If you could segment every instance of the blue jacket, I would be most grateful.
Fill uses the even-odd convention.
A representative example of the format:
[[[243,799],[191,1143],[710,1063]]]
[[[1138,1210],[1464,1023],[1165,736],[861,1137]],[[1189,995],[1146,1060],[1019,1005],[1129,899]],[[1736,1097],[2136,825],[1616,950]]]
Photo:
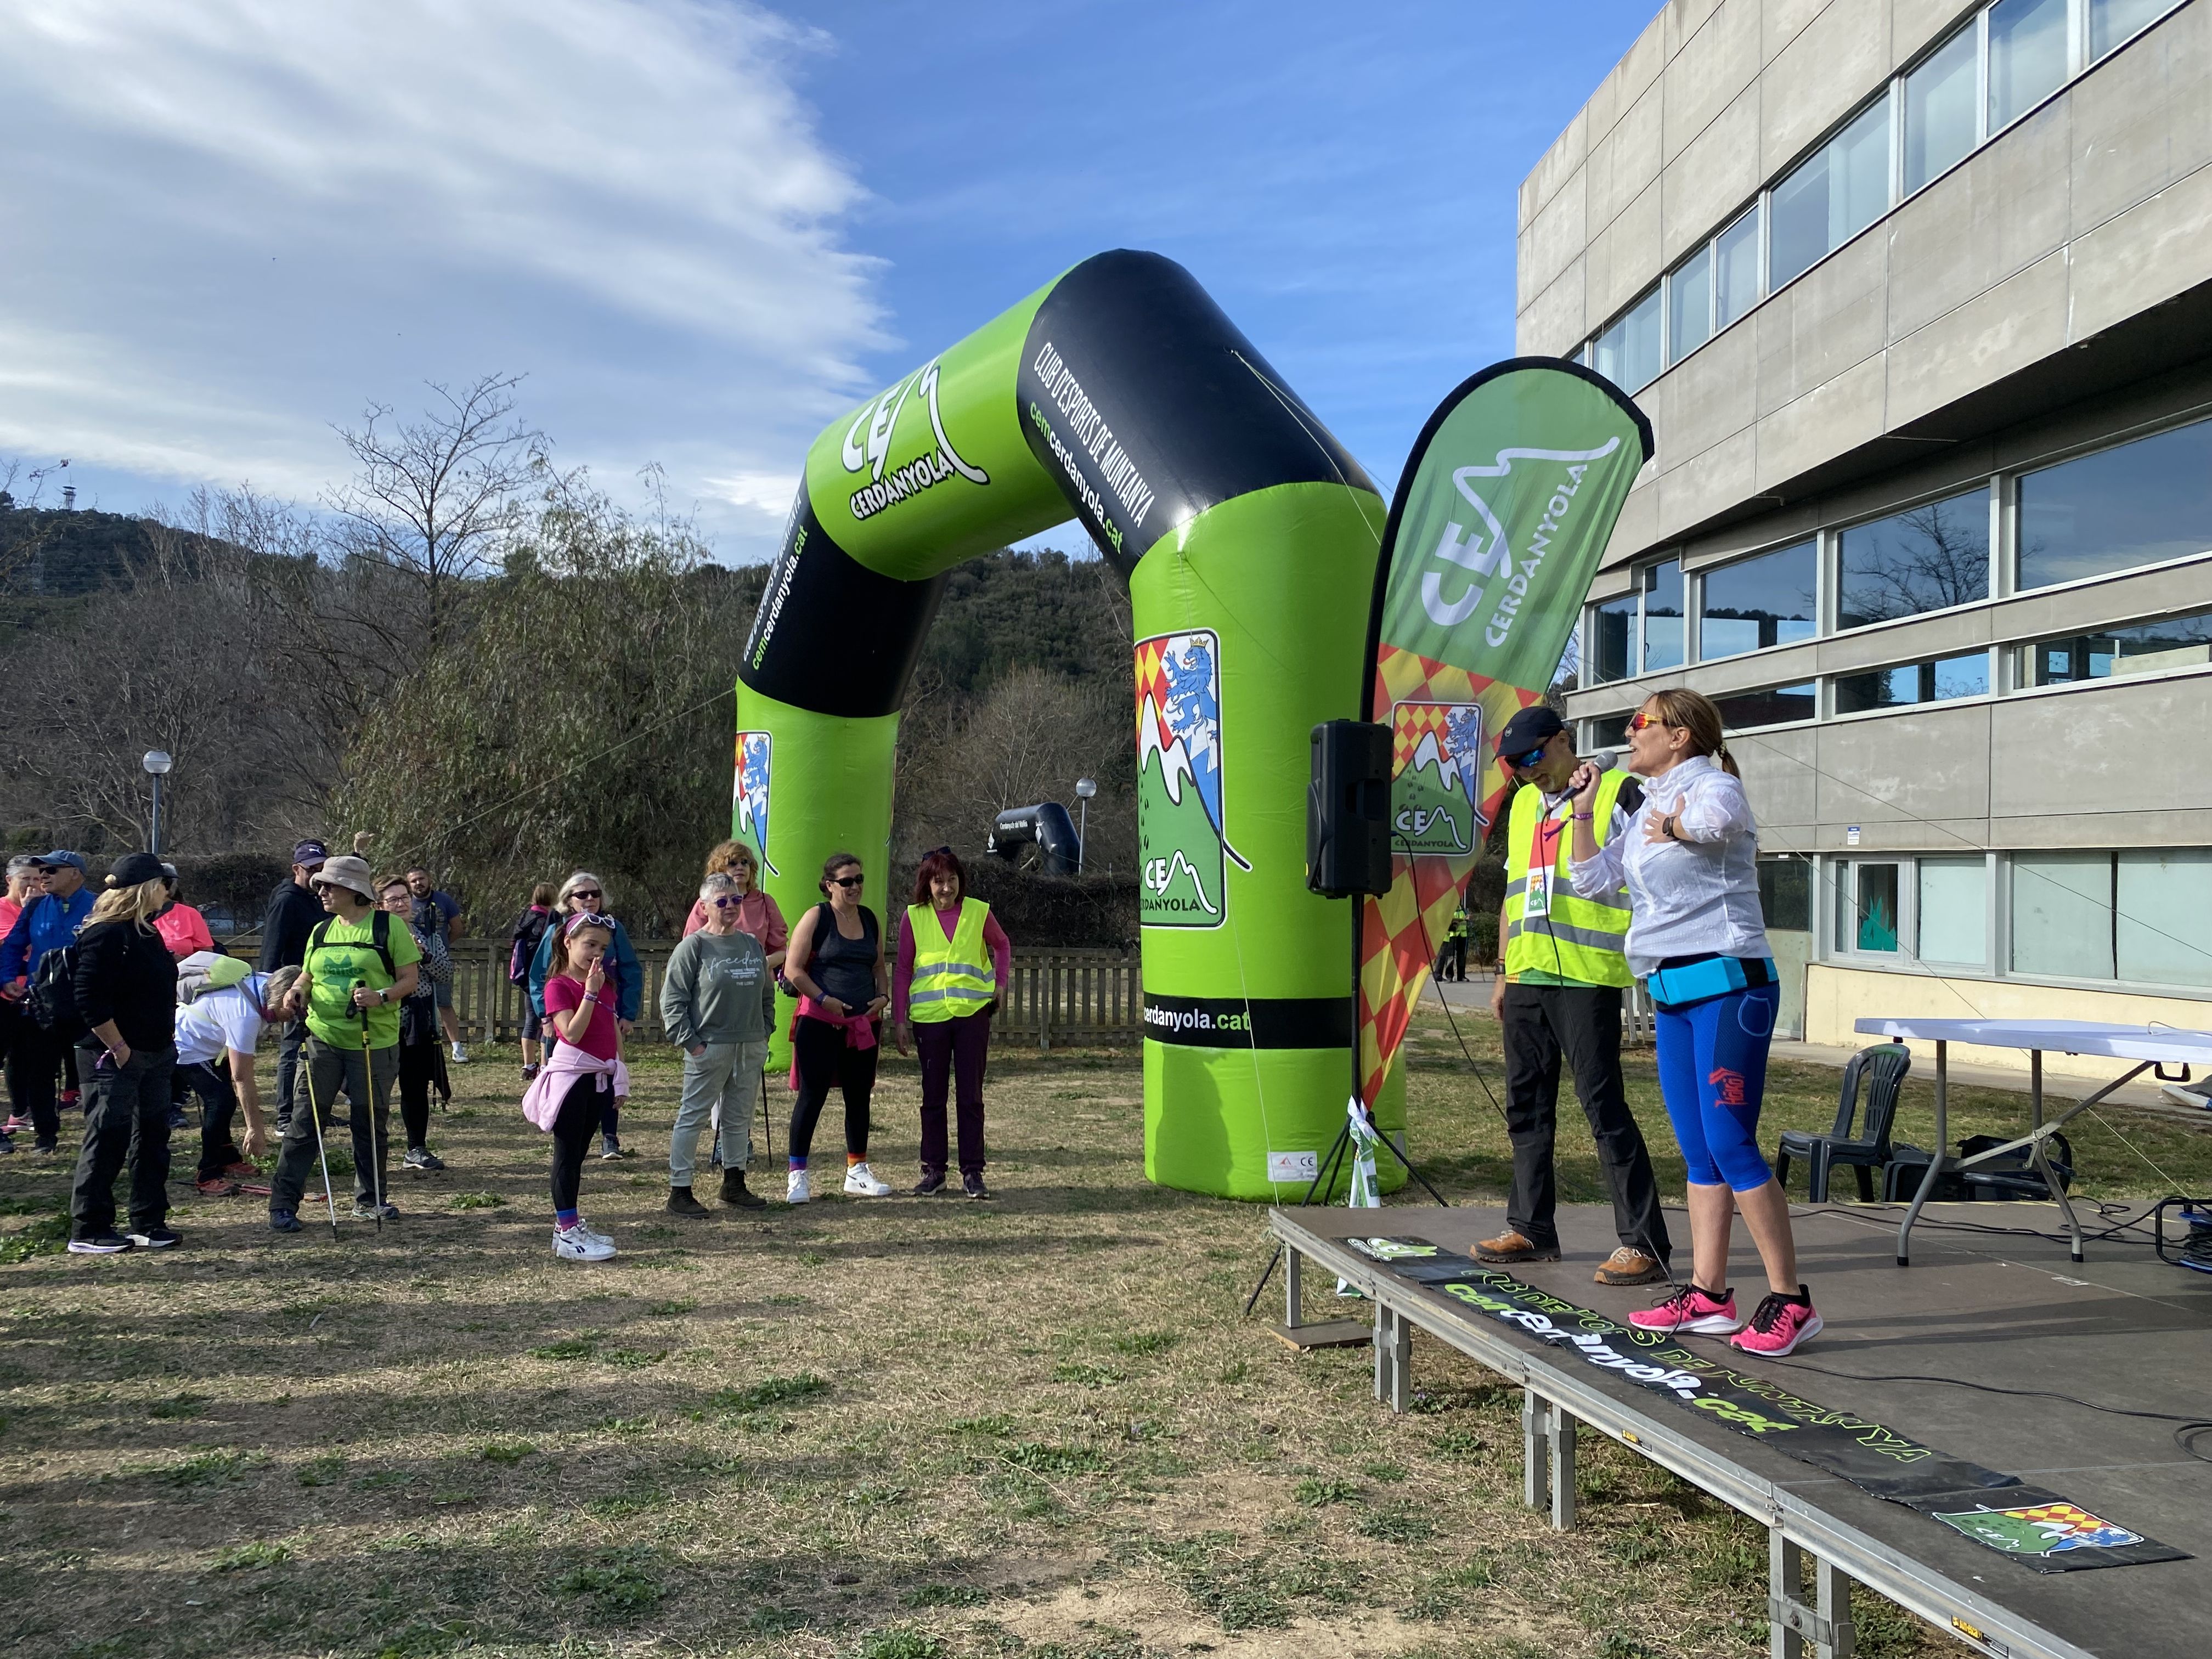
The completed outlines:
[[[639,960],[619,920],[614,921],[613,936],[605,958],[605,970],[617,992],[617,1018],[634,1023],[639,1019],[642,1003],[643,975]],[[551,972],[552,952],[561,931],[556,926],[548,927],[532,963],[528,976],[528,994],[532,1008],[541,1020],[544,1018],[544,987]]]
[[[40,960],[47,951],[70,945],[92,908],[95,897],[89,887],[82,887],[67,899],[44,894],[23,909],[0,948],[0,983],[12,983],[19,978],[35,975]]]

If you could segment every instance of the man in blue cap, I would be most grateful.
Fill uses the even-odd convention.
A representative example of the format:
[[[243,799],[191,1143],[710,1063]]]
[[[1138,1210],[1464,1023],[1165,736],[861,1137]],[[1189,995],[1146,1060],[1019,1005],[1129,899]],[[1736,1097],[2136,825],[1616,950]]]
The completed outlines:
[[[25,905],[0,945],[0,994],[20,1001],[37,975],[40,961],[49,951],[69,946],[93,907],[94,895],[85,885],[86,860],[79,852],[58,848],[39,856],[36,862],[46,873],[46,892]],[[58,1150],[59,1119],[55,1091],[56,1074],[67,1067],[68,1085],[63,1101],[74,1108],[79,1096],[71,1042],[26,1018],[17,1030],[19,1042],[8,1071],[14,1115],[32,1122],[37,1152],[50,1155]]]

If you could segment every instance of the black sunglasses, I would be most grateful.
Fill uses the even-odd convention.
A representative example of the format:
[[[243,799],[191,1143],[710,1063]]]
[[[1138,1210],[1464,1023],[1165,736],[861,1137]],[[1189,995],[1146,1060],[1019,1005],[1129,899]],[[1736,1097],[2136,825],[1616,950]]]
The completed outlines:
[[[860,874],[848,877],[831,878],[831,884],[849,890],[862,887],[866,878]]]
[[[1509,769],[1516,771],[1530,768],[1540,763],[1545,752],[1545,746],[1540,746],[1519,756],[1505,757],[1505,763]]]
[[[597,902],[604,896],[599,890],[572,890],[568,896],[569,899],[579,899],[589,902]]]

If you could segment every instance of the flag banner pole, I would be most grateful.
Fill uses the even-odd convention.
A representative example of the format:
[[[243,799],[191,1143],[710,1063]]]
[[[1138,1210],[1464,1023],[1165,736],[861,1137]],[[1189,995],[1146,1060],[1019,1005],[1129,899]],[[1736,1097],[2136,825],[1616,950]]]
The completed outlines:
[[[1389,515],[1376,577],[1360,697],[1367,719],[1392,727],[1392,884],[1384,895],[1358,899],[1353,917],[1358,1030],[1355,1061],[1358,1098],[1372,1103],[1380,1095],[1444,933],[1511,779],[1494,752],[1496,734],[1516,711],[1543,698],[1631,486],[1654,450],[1650,422],[1627,396],[1604,377],[1566,360],[1528,357],[1494,363],[1457,386],[1429,418],[1409,456]]]

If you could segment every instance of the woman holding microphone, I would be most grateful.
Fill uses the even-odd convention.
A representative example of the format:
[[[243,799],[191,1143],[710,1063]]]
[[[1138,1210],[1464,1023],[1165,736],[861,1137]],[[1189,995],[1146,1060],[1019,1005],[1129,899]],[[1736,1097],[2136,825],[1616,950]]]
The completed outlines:
[[[1626,832],[1600,848],[1592,830],[1600,769],[1585,763],[1573,776],[1571,878],[1578,894],[1595,897],[1626,884],[1632,905],[1626,954],[1656,1006],[1657,1064],[1665,1105],[1686,1164],[1694,1262],[1692,1278],[1655,1308],[1629,1316],[1642,1330],[1732,1335],[1732,1346],[1754,1355],[1784,1357],[1823,1327],[1798,1272],[1788,1204],[1755,1140],[1769,1047],[1780,995],[1764,929],[1756,874],[1756,825],[1713,702],[1694,691],[1674,688],[1653,694],[1630,723],[1628,769],[1646,779],[1643,804]],[[1765,1267],[1769,1290],[1747,1323],[1739,1319],[1727,1276],[1732,1219],[1742,1213]]]

